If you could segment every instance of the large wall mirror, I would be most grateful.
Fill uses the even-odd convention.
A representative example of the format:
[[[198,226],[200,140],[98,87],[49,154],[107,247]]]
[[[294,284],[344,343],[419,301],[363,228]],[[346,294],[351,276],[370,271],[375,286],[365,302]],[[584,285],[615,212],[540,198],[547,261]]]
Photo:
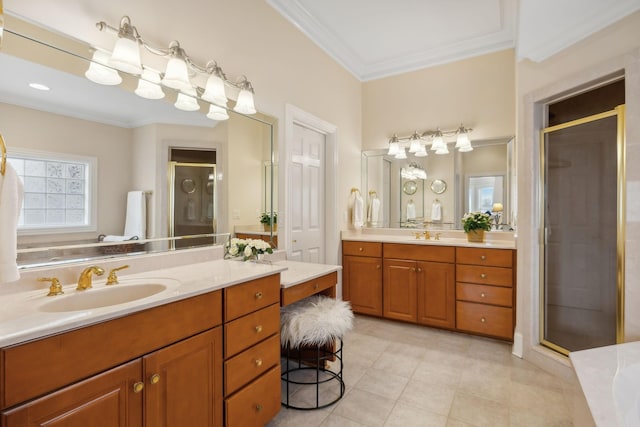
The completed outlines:
[[[47,31],[6,15],[2,48],[0,52],[0,130],[6,142],[9,156],[51,160],[38,172],[34,172],[33,161],[21,173],[31,176],[25,186],[30,186],[23,211],[22,224],[31,225],[18,230],[19,263],[22,267],[53,264],[70,259],[122,255],[126,253],[161,251],[203,244],[221,243],[238,229],[255,229],[272,242],[276,241],[274,231],[262,229],[259,219],[262,213],[276,211],[277,169],[274,165],[276,120],[261,113],[245,116],[228,110],[229,120],[218,121],[207,118],[208,104],[199,99],[200,110],[193,112],[182,111],[174,107],[178,93],[165,87],[166,99],[150,100],[135,96],[136,79],[121,72],[124,81],[118,86],[105,86],[94,83],[83,77],[90,64],[91,51],[88,45]],[[112,248],[98,242],[100,236],[124,236],[129,194],[138,190],[144,195],[146,206],[146,240],[116,245]],[[88,160],[94,173],[76,187],[84,189],[82,195],[72,193],[64,161]],[[38,222],[62,211],[56,208],[67,208],[67,220],[58,220],[59,226],[42,230],[37,227]],[[89,224],[79,228],[69,212],[71,206],[91,210]],[[171,239],[171,220],[175,229],[184,230],[174,236],[210,234],[208,239]],[[50,91],[40,91],[29,88],[30,82],[49,85]],[[48,194],[48,190],[61,192],[65,197]],[[66,250],[51,250],[52,246],[66,246]],[[175,164],[182,165],[176,173]],[[58,168],[59,175],[51,175]]]
[[[473,210],[491,210],[495,202],[502,206],[502,222],[508,231],[514,224],[515,180],[514,139],[509,137],[473,141],[473,151],[463,153],[451,150],[449,154],[437,155],[432,152],[426,157],[415,157],[409,153],[407,159],[400,160],[388,155],[386,150],[368,150],[362,152],[362,180],[363,194],[367,195],[368,227],[408,228],[461,229],[461,219],[464,213]]]

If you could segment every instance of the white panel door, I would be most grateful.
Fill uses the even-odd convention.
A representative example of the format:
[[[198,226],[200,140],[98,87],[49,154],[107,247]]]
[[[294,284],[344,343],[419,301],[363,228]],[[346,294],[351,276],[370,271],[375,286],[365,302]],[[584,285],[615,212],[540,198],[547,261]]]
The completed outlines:
[[[325,263],[325,193],[324,189],[325,175],[325,138],[324,134],[294,123],[291,145],[290,173],[291,181],[290,185],[291,191],[291,243],[288,258],[292,260],[316,263]]]

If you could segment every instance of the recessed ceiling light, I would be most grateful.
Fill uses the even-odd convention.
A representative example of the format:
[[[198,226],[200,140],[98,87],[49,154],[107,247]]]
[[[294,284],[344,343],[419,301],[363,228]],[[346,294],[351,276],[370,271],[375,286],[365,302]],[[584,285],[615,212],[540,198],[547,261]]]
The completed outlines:
[[[37,83],[30,83],[29,86],[34,89],[44,91],[49,91],[50,89],[49,87],[43,84]]]

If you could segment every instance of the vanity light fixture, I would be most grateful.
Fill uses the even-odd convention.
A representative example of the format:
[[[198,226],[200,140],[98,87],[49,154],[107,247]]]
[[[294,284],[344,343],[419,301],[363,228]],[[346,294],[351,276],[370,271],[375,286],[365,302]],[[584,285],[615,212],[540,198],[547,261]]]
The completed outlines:
[[[401,169],[401,174],[402,178],[411,180],[418,179],[427,180],[427,174],[425,170],[421,166],[414,162],[411,162],[408,166]]]
[[[438,128],[434,131],[430,129],[419,134],[415,131],[411,136],[405,137],[398,137],[396,133],[389,141],[389,146],[388,155],[393,155],[397,158],[406,158],[405,148],[416,157],[423,157],[428,155],[426,145],[430,145],[432,150],[439,155],[449,154],[448,145],[444,138],[451,138],[456,137],[456,143],[454,148],[461,152],[473,151],[473,147],[469,138],[469,133],[472,129],[466,128],[461,124],[457,129],[449,131],[443,131]],[[403,152],[405,157],[397,157],[403,155]]]
[[[122,79],[117,70],[138,76],[140,80],[135,93],[150,100],[165,97],[160,85],[182,92],[175,107],[195,111],[198,96],[203,100],[215,106],[226,108],[228,100],[225,89],[231,86],[239,91],[234,111],[248,115],[255,114],[254,97],[254,90],[252,85],[244,75],[235,81],[227,79],[221,67],[214,61],[209,61],[203,66],[194,62],[176,40],[170,42],[167,48],[161,48],[150,45],[140,34],[126,14],[121,20],[118,29],[100,20],[96,25],[98,29],[118,36],[112,53],[96,48],[89,69],[85,74],[87,78],[99,84],[116,85],[121,83]],[[142,63],[140,49],[141,45],[148,52],[154,55],[169,58],[164,73],[153,73]],[[210,108],[207,118],[228,116],[228,114],[221,114],[219,110]],[[206,83],[201,87],[197,86],[200,77],[206,77]]]

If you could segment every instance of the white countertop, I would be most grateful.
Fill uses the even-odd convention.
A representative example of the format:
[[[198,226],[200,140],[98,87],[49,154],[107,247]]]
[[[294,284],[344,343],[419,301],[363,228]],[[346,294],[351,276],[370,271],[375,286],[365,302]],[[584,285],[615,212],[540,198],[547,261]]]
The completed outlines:
[[[623,426],[628,427],[640,425],[640,341],[573,352],[570,353],[570,358],[595,422],[597,426],[608,427]]]
[[[342,266],[338,265],[333,265],[309,263],[293,261],[277,261],[272,264],[287,268],[281,274],[281,288],[288,288],[299,284],[334,272],[342,270]]]
[[[382,229],[370,228],[372,229],[354,230],[350,230],[342,231],[342,240],[373,242],[394,243],[425,245],[452,246],[483,248],[516,249],[516,239],[514,233],[498,231],[496,232],[485,232],[485,242],[481,243],[476,243],[468,242],[466,235],[462,230],[448,230],[436,231],[430,230],[431,238],[427,241],[422,234],[418,240],[415,233],[421,233],[426,230],[414,229]],[[435,240],[436,233],[440,233],[439,240]]]
[[[205,293],[222,288],[284,271],[288,266],[277,264],[261,264],[231,260],[215,260],[181,266],[126,275],[124,270],[120,273],[120,283],[112,287],[126,287],[143,282],[148,283],[160,282],[168,284],[167,289],[157,294],[130,302],[109,306],[78,311],[56,312],[43,312],[43,305],[57,299],[73,297],[78,292],[98,292],[106,289],[106,275],[93,279],[93,288],[85,291],[75,291],[76,284],[63,285],[65,295],[50,297],[46,296],[46,287],[17,292],[2,295],[2,308],[0,312],[0,347],[11,345],[84,326]],[[300,268],[294,275],[294,280],[302,275],[304,269]]]

